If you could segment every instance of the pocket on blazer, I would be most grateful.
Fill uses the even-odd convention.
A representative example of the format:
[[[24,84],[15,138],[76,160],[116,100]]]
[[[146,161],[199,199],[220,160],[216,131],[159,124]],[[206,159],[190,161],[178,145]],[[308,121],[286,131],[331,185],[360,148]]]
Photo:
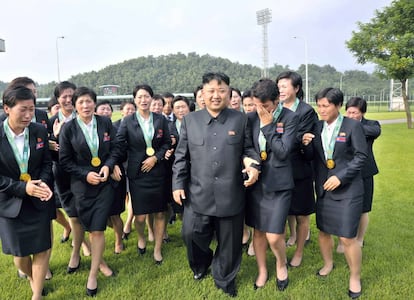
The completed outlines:
[[[229,135],[227,138],[227,143],[230,144],[240,144],[242,141],[242,137],[243,136],[235,134],[237,135]]]
[[[187,141],[189,142],[189,143],[193,145],[200,146],[204,145],[204,139],[201,137],[193,137]]]

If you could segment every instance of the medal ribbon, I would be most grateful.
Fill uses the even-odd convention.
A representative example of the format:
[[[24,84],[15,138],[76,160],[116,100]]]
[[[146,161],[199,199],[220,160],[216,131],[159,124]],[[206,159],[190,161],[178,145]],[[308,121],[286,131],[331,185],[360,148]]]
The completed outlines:
[[[147,127],[144,118],[138,113],[140,112],[136,112],[136,114],[138,121],[143,133],[144,138],[147,148],[152,148],[152,139],[154,134],[153,119],[153,115],[151,111],[150,113],[149,122],[147,123],[148,125]]]
[[[294,104],[293,103],[292,107],[289,108],[291,111],[296,112],[298,106],[300,101],[298,98],[296,98]]]
[[[60,122],[66,119],[66,118],[61,111],[60,109],[58,112],[58,116],[59,122]],[[76,113],[73,111],[71,115],[71,119],[74,119],[76,117]]]
[[[262,131],[260,129],[259,133],[258,142],[260,151],[266,151],[266,140]],[[282,111],[283,107],[283,103],[279,103],[276,110],[273,113],[273,123],[275,123],[280,115]],[[261,122],[260,124],[260,128],[264,127],[263,126]]]
[[[178,134],[180,135],[181,123],[177,118],[175,124]]]
[[[14,153],[14,155],[19,166],[20,172],[22,174],[27,173],[28,169],[29,151],[29,129],[26,127],[24,130],[24,143],[22,156],[20,153],[15,142],[15,140],[8,124],[8,118],[6,118],[3,122],[6,135]]]
[[[98,137],[96,119],[94,115],[92,118],[92,129],[91,134],[86,125],[80,118],[79,115],[76,119],[81,129],[86,140],[88,146],[92,155],[92,157],[98,157],[98,151],[99,141]]]
[[[343,117],[341,114],[339,114],[337,120],[336,124],[332,133],[332,137],[328,137],[327,122],[324,122],[324,126],[322,132],[322,143],[326,159],[332,159],[333,154],[335,146],[336,138],[338,135],[341,125],[342,125]]]

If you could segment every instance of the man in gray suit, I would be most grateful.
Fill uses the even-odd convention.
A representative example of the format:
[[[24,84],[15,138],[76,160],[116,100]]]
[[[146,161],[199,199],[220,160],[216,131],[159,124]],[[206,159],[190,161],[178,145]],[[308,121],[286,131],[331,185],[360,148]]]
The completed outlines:
[[[187,254],[190,266],[193,271],[195,280],[202,280],[206,275],[211,263],[212,273],[216,286],[231,296],[236,296],[235,278],[240,266],[242,251],[242,240],[245,200],[245,188],[255,183],[259,175],[258,165],[249,162],[260,160],[258,153],[254,150],[250,126],[247,118],[243,113],[227,108],[230,98],[230,80],[228,76],[222,73],[205,73],[202,82],[203,86],[202,95],[206,105],[206,109],[191,113],[184,117],[181,128],[180,140],[175,153],[176,157],[173,167],[173,195],[176,202],[184,207],[182,235],[187,248]],[[209,247],[215,231],[218,245],[213,258],[213,252]],[[243,173],[247,175],[244,179]]]

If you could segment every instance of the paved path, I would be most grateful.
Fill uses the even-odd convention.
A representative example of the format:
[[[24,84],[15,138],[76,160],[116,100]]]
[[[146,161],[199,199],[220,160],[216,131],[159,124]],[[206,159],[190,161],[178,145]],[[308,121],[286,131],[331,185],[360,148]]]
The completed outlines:
[[[379,121],[381,125],[384,124],[391,124],[402,123],[406,123],[407,121],[407,119],[393,119],[389,120],[379,120]]]

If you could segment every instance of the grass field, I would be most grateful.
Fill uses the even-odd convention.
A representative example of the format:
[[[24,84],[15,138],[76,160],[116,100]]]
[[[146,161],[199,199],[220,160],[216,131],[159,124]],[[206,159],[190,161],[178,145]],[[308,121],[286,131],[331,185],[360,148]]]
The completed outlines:
[[[363,292],[361,299],[412,299],[414,295],[414,252],[412,251],[414,238],[413,224],[414,208],[414,190],[413,186],[414,170],[414,131],[406,129],[405,124],[392,124],[382,126],[383,133],[374,146],[375,154],[381,172],[375,178],[375,192],[373,210],[370,214],[370,222],[363,250],[362,280]],[[126,250],[120,255],[113,254],[113,232],[109,227],[106,232],[107,242],[104,256],[109,265],[119,273],[116,278],[105,278],[101,273],[98,280],[99,290],[97,299],[229,299],[220,291],[215,288],[211,275],[201,282],[194,282],[186,258],[185,250],[180,235],[181,221],[168,227],[172,242],[163,246],[164,263],[160,266],[155,265],[152,258],[153,243],[147,243],[147,254],[139,256],[136,250],[137,237],[132,233],[126,244]],[[242,265],[237,278],[239,299],[349,299],[347,295],[348,283],[348,269],[343,255],[334,253],[336,268],[327,279],[318,279],[314,273],[323,265],[319,251],[314,216],[312,216],[312,232],[311,243],[306,247],[302,267],[289,270],[290,285],[284,293],[276,291],[275,284],[274,257],[268,252],[269,281],[263,289],[254,291],[252,286],[256,276],[256,264],[254,258],[243,255]],[[53,279],[45,283],[50,294],[45,299],[86,299],[85,289],[90,257],[82,257],[80,272],[71,275],[65,274],[70,252],[70,241],[62,245],[59,241],[63,228],[55,224],[55,243],[50,267],[54,273]],[[18,279],[10,256],[0,254],[0,299],[30,299],[31,292],[27,280]],[[288,259],[293,255],[294,248],[288,248]]]

